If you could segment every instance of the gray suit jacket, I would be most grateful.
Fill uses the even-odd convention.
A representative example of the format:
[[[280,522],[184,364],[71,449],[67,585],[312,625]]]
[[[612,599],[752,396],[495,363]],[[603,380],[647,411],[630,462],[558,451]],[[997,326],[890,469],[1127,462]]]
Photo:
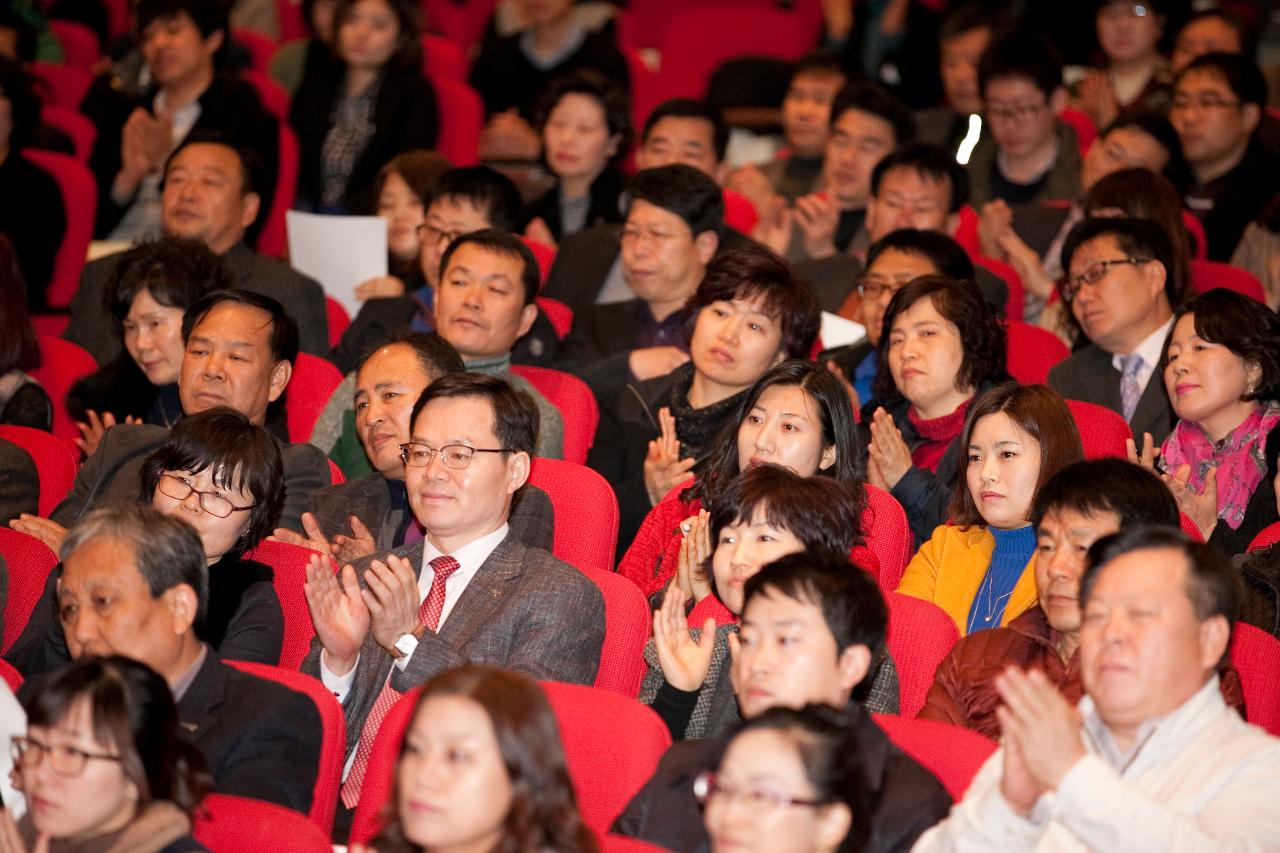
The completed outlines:
[[[391,656],[377,644],[370,631],[361,650],[354,681],[342,705],[347,725],[347,752],[357,745],[364,723],[390,671],[392,688],[404,693],[444,671],[467,663],[488,664],[523,672],[538,678],[590,685],[596,676],[605,629],[604,600],[597,586],[578,570],[539,549],[529,549],[508,534],[479,569],[451,611],[438,635],[426,630],[403,672],[394,668]],[[417,543],[392,551],[410,561],[416,574],[422,569],[423,543]],[[321,645],[317,638],[302,665],[302,671],[319,677]],[[357,574],[372,558],[356,562]]]
[[[0,439],[0,525],[24,512],[35,514],[38,509],[39,487],[40,483],[37,469],[30,455],[16,444]]]
[[[234,286],[276,299],[299,325],[300,350],[327,358],[329,353],[327,311],[323,290],[318,283],[281,262],[256,252],[241,241],[221,257]],[[62,337],[84,347],[102,366],[116,359],[122,352],[121,338],[104,303],[108,282],[119,261],[118,253],[89,262],[83,269],[78,288],[70,305],[70,322]]]
[[[1048,384],[1066,398],[1098,404],[1122,414],[1120,387],[1121,373],[1110,363],[1113,355],[1092,344],[1074,353],[1050,370]],[[1164,441],[1176,421],[1163,381],[1165,359],[1163,354],[1147,385],[1130,422],[1130,426],[1135,437],[1140,442],[1144,432],[1149,432],[1157,444]]]
[[[350,517],[355,515],[375,537],[378,550],[385,551],[393,550],[395,534],[404,520],[405,510],[392,506],[389,480],[380,473],[375,472],[355,480],[322,488],[312,493],[308,501],[308,509],[315,517],[324,535],[330,539],[337,535],[351,536]],[[538,487],[527,484],[515,493],[509,521],[512,536],[526,546],[551,551],[553,538],[554,512],[549,496]]]
[[[169,433],[163,426],[144,425],[116,425],[104,434],[97,451],[85,461],[77,475],[71,492],[54,510],[50,517],[63,526],[70,527],[87,511],[97,507],[138,501],[140,494],[140,472],[144,459],[165,441]],[[285,483],[285,500],[278,525],[302,533],[301,517],[311,493],[331,483],[330,469],[324,455],[310,444],[281,444]]]

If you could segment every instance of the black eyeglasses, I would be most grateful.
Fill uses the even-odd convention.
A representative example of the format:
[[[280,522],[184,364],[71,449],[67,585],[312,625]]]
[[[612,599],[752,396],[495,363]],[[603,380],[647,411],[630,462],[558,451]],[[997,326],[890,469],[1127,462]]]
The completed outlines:
[[[1123,258],[1097,261],[1091,264],[1082,272],[1073,276],[1068,276],[1061,286],[1061,294],[1064,301],[1069,302],[1073,300],[1084,285],[1093,285],[1098,284],[1112,267],[1131,264],[1136,265],[1151,262],[1150,258],[1127,257]]]
[[[202,510],[220,518],[226,518],[234,512],[248,511],[257,505],[236,506],[227,498],[214,492],[197,490],[184,478],[170,474],[162,474],[157,485],[162,494],[179,501],[185,500],[193,493],[198,495],[199,504]]]
[[[713,771],[707,770],[699,774],[694,781],[693,791],[695,798],[701,805],[705,806],[714,799],[742,799],[752,811],[776,810],[793,806],[810,807],[819,807],[827,804],[818,800],[798,798],[785,792],[761,786],[739,787],[727,785]]]
[[[475,453],[507,453],[512,451],[503,448],[493,449],[476,448],[459,444],[450,444],[437,449],[421,442],[409,442],[400,445],[401,458],[406,466],[419,468],[428,466],[439,452],[445,467],[456,470],[465,469],[470,465]]]
[[[104,753],[94,753],[66,745],[48,745],[28,736],[12,736],[11,741],[11,752],[15,765],[28,769],[38,766],[47,755],[50,767],[56,775],[65,778],[73,778],[79,776],[84,770],[89,760],[123,761],[122,756]]]

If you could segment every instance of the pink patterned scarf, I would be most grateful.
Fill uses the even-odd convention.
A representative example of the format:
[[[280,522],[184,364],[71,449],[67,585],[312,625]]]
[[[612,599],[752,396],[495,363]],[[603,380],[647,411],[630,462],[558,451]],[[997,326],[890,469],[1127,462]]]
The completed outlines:
[[[1160,468],[1168,473],[1174,473],[1183,465],[1191,465],[1189,485],[1197,491],[1202,490],[1209,469],[1217,468],[1218,516],[1234,530],[1240,528],[1249,500],[1268,470],[1264,450],[1268,435],[1280,419],[1280,403],[1272,402],[1257,408],[1227,437],[1215,444],[1196,423],[1180,420],[1161,448]]]

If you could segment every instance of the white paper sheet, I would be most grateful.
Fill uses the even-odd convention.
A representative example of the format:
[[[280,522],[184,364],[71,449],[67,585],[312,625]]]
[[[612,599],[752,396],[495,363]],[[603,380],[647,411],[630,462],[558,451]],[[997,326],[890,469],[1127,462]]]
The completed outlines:
[[[823,311],[822,315],[820,335],[822,346],[826,349],[831,349],[856,343],[866,338],[866,330],[864,326],[856,322],[844,318],[830,312]]]
[[[340,302],[353,319],[362,303],[354,297],[354,290],[359,284],[373,277],[388,275],[387,224],[381,217],[337,216],[288,211],[286,219],[290,262],[295,269],[319,282],[327,295]]]

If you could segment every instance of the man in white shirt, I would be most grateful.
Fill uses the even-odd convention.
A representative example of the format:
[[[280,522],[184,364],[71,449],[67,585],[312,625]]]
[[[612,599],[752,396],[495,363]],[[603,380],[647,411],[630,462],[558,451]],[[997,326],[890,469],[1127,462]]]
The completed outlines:
[[[537,678],[589,684],[595,679],[604,635],[604,603],[598,588],[577,570],[540,549],[528,548],[508,532],[512,495],[527,481],[539,416],[532,400],[497,377],[465,373],[441,377],[428,386],[413,409],[410,441],[403,445],[408,499],[415,517],[425,529],[425,540],[344,567],[338,576],[319,555],[311,559],[305,591],[318,637],[301,669],[320,678],[341,702],[346,719],[348,756],[335,835],[345,838],[377,728],[394,699],[437,674],[464,663],[486,663],[528,673]]]
[[[1086,695],[1074,709],[1039,672],[1025,673],[1012,666],[996,683],[1001,699],[1002,747],[988,760],[948,819],[920,838],[915,851],[1022,850],[1053,851],[1114,850],[1274,850],[1280,848],[1280,815],[1273,806],[1280,793],[1280,741],[1245,723],[1221,698],[1215,669],[1227,651],[1241,595],[1239,578],[1223,556],[1172,528],[1138,526],[1100,540],[1090,551],[1091,565],[1081,580],[1081,669]]]
[[[1172,276],[1172,252],[1168,237],[1151,221],[1120,218],[1096,218],[1084,220],[1069,233],[1063,248],[1063,266],[1068,272],[1061,293],[1090,343],[1050,370],[1048,384],[1065,397],[1099,404],[1122,414],[1139,440],[1146,432],[1155,443],[1163,442],[1175,420],[1163,382],[1164,342],[1173,323],[1172,307],[1180,302],[1185,284]]]

